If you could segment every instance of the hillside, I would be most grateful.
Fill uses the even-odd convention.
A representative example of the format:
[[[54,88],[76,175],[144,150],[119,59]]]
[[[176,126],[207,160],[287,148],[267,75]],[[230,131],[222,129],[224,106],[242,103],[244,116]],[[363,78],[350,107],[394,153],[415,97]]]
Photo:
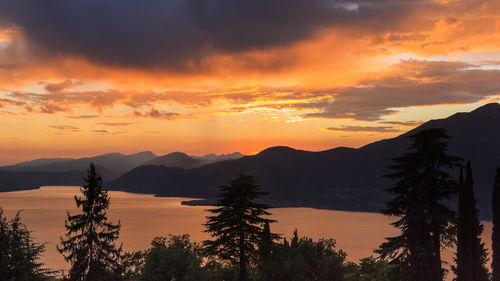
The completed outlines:
[[[95,164],[102,176],[106,179],[114,179],[133,168],[156,157],[151,151],[146,151],[128,155],[117,153],[110,153],[93,157],[88,157],[76,159],[58,158],[39,159],[27,162],[23,162],[15,165],[0,167],[0,171],[31,172],[41,172],[58,173],[78,171],[85,172],[91,161]]]
[[[395,138],[375,142],[358,149],[346,148],[339,148],[318,152],[301,151],[286,147],[274,147],[265,150],[256,155],[243,157],[239,159],[211,164],[189,170],[156,166],[146,166],[133,169],[118,179],[108,183],[108,187],[126,191],[152,193],[163,196],[188,196],[212,198],[216,195],[216,187],[225,183],[239,173],[253,174],[264,190],[269,192],[268,201],[276,206],[310,206],[324,208],[353,210],[378,211],[384,207],[384,203],[388,198],[383,189],[391,184],[387,179],[383,178],[391,159],[402,154],[409,144],[408,136],[418,131],[430,128],[444,128],[451,137],[449,144],[449,153],[472,161],[475,177],[476,191],[480,199],[479,207],[484,218],[490,215],[489,205],[491,190],[495,169],[500,166],[500,131],[497,126],[500,122],[500,104],[494,103],[479,108],[469,113],[458,113],[445,119],[431,120],[412,130]]]

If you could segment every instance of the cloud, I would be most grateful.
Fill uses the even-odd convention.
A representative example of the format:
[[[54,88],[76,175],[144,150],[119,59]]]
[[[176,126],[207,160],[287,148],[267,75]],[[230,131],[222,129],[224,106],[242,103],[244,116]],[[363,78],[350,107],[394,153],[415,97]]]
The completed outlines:
[[[391,125],[411,126],[416,126],[420,125],[425,122],[423,121],[383,121],[379,122],[379,123]]]
[[[297,104],[296,107],[311,108],[317,108],[319,112],[307,113],[304,117],[335,119],[346,118],[369,121],[380,120],[382,116],[393,114],[398,112],[397,108],[447,104],[464,104],[476,102],[500,93],[500,85],[498,81],[500,70],[485,70],[472,67],[476,65],[460,62],[413,60],[405,60],[392,67],[389,71],[381,75],[374,73],[374,77],[360,81],[358,86],[334,89],[336,93],[333,99],[303,104]]]
[[[60,83],[50,83],[45,86],[45,90],[50,93],[58,93],[63,91],[64,90],[83,84],[81,81],[75,82],[74,82],[70,80],[66,80]]]
[[[12,99],[0,98],[0,108],[8,105],[21,106],[25,105],[25,103],[21,101],[13,100]]]
[[[122,131],[114,132],[102,129],[97,129],[95,130],[90,130],[90,131],[95,133],[98,134],[102,135],[106,135],[110,134],[111,135],[122,134],[127,133]]]
[[[160,67],[178,70],[207,69],[208,57],[220,54],[237,54],[286,46],[311,38],[329,28],[345,29],[364,34],[383,33],[390,30],[397,31],[406,27],[402,23],[417,9],[431,8],[438,5],[433,1],[386,0],[380,1],[282,0],[271,1],[263,0],[245,1],[223,0],[159,0],[155,1],[111,0],[107,1],[95,0],[52,1],[50,5],[34,0],[0,0],[0,25],[5,27],[16,26],[24,37],[28,48],[37,55],[50,57],[65,56],[83,57],[98,64],[129,67]]]
[[[103,123],[99,123],[97,124],[101,125],[116,127],[127,126],[135,123],[121,122],[104,122]]]
[[[74,116],[67,116],[68,118],[75,119],[88,119],[97,118],[100,116],[96,115],[78,115]]]
[[[335,119],[348,119],[385,122],[382,117],[398,113],[402,108],[449,104],[464,104],[476,102],[498,95],[500,91],[498,80],[500,69],[483,68],[481,64],[475,64],[457,61],[453,62],[409,59],[400,61],[381,72],[364,73],[365,78],[349,86],[337,85],[330,87],[318,88],[303,86],[276,87],[264,86],[224,88],[203,88],[191,90],[135,91],[109,89],[98,91],[75,91],[71,89],[56,93],[41,94],[17,91],[9,92],[5,95],[10,104],[32,107],[35,112],[49,113],[70,112],[77,106],[87,107],[100,113],[117,105],[124,105],[132,109],[123,116],[142,118],[150,118],[171,120],[209,114],[228,114],[259,110],[287,111],[289,115],[304,118]],[[183,114],[156,109],[163,105],[172,108],[181,108]],[[404,123],[384,123],[391,125],[402,125],[413,126],[419,123]],[[80,115],[71,118],[94,118],[98,115]]]
[[[40,106],[39,112],[42,113],[52,114],[60,112],[71,112],[71,109],[68,107],[64,107],[50,100],[49,100]]]
[[[71,106],[80,104],[87,105],[96,111],[101,112],[106,108],[112,107],[113,105],[127,96],[126,92],[120,92],[112,90],[107,91],[69,92],[70,91],[63,92],[43,94],[16,91],[9,94],[12,98],[18,99],[39,107],[39,111],[43,113],[71,112]]]
[[[135,117],[140,117],[142,118],[147,117],[157,119],[162,119],[171,120],[176,119],[182,116],[181,114],[172,112],[163,112],[158,110],[153,107],[149,111],[143,112],[135,111],[131,114]]]
[[[51,126],[48,127],[54,129],[58,130],[65,131],[77,132],[82,131],[78,128],[70,125],[53,125]]]
[[[326,130],[333,131],[354,132],[376,132],[380,133],[391,132],[398,132],[402,131],[389,126],[342,126],[340,127],[332,127],[326,128]]]

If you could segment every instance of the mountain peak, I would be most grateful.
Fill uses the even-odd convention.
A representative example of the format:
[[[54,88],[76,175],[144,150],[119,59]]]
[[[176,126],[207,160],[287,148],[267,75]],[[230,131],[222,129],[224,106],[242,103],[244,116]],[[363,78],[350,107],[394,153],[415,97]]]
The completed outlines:
[[[297,151],[296,149],[286,146],[277,146],[273,147],[270,147],[263,150],[256,155],[265,155],[279,153],[293,152]]]
[[[496,103],[490,103],[482,106],[470,112],[472,114],[500,114],[500,104],[495,102]]]
[[[156,157],[156,155],[151,151],[140,151],[142,152],[134,153],[127,156],[132,157],[137,156],[152,157]]]

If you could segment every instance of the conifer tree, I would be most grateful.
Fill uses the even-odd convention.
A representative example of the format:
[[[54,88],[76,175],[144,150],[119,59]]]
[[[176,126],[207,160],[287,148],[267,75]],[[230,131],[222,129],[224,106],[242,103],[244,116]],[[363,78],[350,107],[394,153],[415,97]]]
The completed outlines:
[[[7,219],[4,215],[3,209],[0,206],[0,280],[8,280],[9,269],[8,268],[9,256],[8,258],[9,252],[8,254],[9,246],[9,227]]]
[[[259,243],[258,250],[258,268],[261,274],[265,280],[274,280],[273,277],[274,269],[277,260],[276,255],[277,255],[276,250],[277,245],[275,242],[280,236],[271,232],[270,227],[270,222],[265,222],[264,225],[262,234],[261,239]]]
[[[256,261],[257,255],[257,247],[261,240],[263,230],[262,225],[273,221],[264,217],[270,215],[267,204],[257,203],[254,201],[267,193],[260,191],[252,176],[240,174],[237,178],[231,181],[230,185],[220,186],[220,198],[216,204],[217,208],[208,211],[214,215],[207,217],[206,232],[210,233],[214,240],[208,240],[204,242],[205,248],[209,254],[230,262],[239,266],[239,281],[248,281],[247,267],[250,262]]]
[[[121,252],[121,247],[116,246],[116,242],[119,237],[120,225],[119,223],[115,225],[108,221],[107,215],[107,211],[109,207],[109,197],[107,191],[102,187],[103,182],[102,178],[96,171],[94,164],[92,162],[87,172],[87,176],[84,180],[84,185],[80,190],[84,197],[75,197],[76,206],[81,209],[81,213],[74,215],[67,214],[67,218],[65,224],[67,231],[65,238],[60,238],[62,242],[58,246],[58,250],[71,265],[68,278],[71,281],[98,281],[119,280],[119,263]]]
[[[9,220],[4,216],[2,208],[0,206],[0,280],[29,281],[40,281],[47,280],[52,273],[43,267],[43,263],[39,261],[41,255],[45,250],[45,245],[34,242],[31,231],[21,222],[20,210],[13,219]]]
[[[495,181],[493,189],[492,203],[493,215],[493,220],[492,243],[492,281],[500,281],[500,167],[496,171]]]
[[[459,193],[458,219],[457,228],[457,242],[456,267],[454,270],[457,276],[456,281],[488,281],[488,271],[486,267],[487,257],[486,251],[480,237],[483,231],[483,226],[478,218],[479,213],[476,207],[476,201],[473,189],[473,175],[471,165],[469,160],[466,167],[466,177],[464,182],[462,175],[462,171],[460,176]]]
[[[452,197],[456,192],[457,184],[445,170],[459,165],[460,159],[446,154],[448,137],[443,129],[428,129],[410,136],[413,142],[408,152],[394,160],[395,164],[390,167],[394,172],[386,177],[397,181],[395,185],[386,190],[395,196],[388,204],[384,213],[389,216],[400,218],[392,224],[401,230],[401,235],[389,238],[380,247],[377,251],[382,258],[390,260],[405,271],[409,281],[442,281],[444,276],[440,252],[443,245],[449,245],[454,239],[454,230],[452,223],[456,216],[442,201]]]

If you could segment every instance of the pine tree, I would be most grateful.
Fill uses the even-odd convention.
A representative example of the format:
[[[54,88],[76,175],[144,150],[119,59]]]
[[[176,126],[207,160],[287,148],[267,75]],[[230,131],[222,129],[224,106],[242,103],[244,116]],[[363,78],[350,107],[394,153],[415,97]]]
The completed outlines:
[[[493,216],[492,246],[492,266],[491,264],[492,270],[492,281],[500,281],[500,167],[496,171],[495,183],[494,183],[492,200]]]
[[[21,222],[20,210],[13,219],[9,220],[4,216],[2,208],[0,206],[0,280],[31,281],[40,281],[47,280],[52,273],[43,267],[43,263],[39,261],[41,255],[45,250],[45,245],[34,242],[31,231]]]
[[[227,186],[220,186],[220,198],[216,205],[218,207],[208,211],[215,215],[207,217],[207,223],[204,224],[207,228],[206,232],[210,233],[214,240],[208,240],[204,242],[205,248],[209,254],[230,262],[239,265],[239,281],[248,281],[247,267],[249,262],[256,261],[257,255],[257,247],[261,239],[263,230],[261,225],[275,221],[263,217],[271,214],[266,210],[269,208],[266,204],[256,203],[255,200],[268,193],[260,191],[252,176],[241,174]]]
[[[80,190],[84,197],[75,197],[76,206],[81,209],[81,213],[73,216],[68,213],[65,224],[67,231],[64,240],[61,236],[61,242],[58,246],[59,252],[64,255],[65,260],[71,263],[71,267],[68,278],[71,281],[98,281],[119,280],[119,261],[121,253],[121,246],[117,247],[115,244],[119,236],[120,224],[115,225],[109,222],[107,216],[107,210],[109,207],[109,197],[107,191],[102,188],[103,181],[101,177],[96,171],[95,167],[91,162],[84,185]]]
[[[471,165],[469,160],[466,169],[466,178],[463,182],[462,173],[460,178],[459,191],[458,221],[457,226],[457,244],[456,265],[455,272],[457,276],[456,281],[488,281],[489,278],[486,266],[487,258],[487,254],[480,237],[483,231],[483,226],[478,218],[479,213],[476,207],[476,201],[473,189],[473,177]]]
[[[397,181],[395,185],[386,190],[396,197],[387,203],[387,209],[383,211],[387,216],[400,218],[392,224],[403,233],[399,236],[388,238],[376,252],[380,254],[382,258],[390,260],[406,272],[409,281],[442,281],[444,276],[440,252],[443,245],[449,245],[454,239],[454,229],[452,225],[456,215],[442,201],[451,198],[456,192],[457,184],[444,170],[459,166],[459,158],[447,155],[447,136],[443,129],[428,129],[410,136],[413,142],[408,151],[401,157],[394,159],[395,164],[389,168],[395,171],[386,177]]]

